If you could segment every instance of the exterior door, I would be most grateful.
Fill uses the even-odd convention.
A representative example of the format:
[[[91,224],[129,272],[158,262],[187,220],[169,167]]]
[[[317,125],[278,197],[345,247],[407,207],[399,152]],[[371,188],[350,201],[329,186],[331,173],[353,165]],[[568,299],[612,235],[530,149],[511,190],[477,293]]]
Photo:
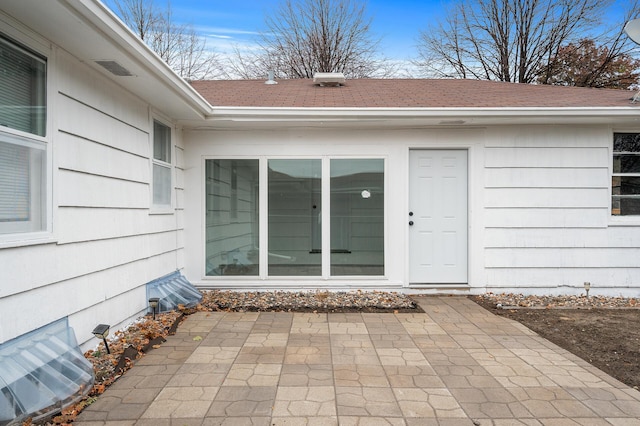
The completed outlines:
[[[467,150],[428,150],[410,150],[410,176],[409,209],[407,219],[409,230],[409,241],[410,285],[449,284],[467,283]]]

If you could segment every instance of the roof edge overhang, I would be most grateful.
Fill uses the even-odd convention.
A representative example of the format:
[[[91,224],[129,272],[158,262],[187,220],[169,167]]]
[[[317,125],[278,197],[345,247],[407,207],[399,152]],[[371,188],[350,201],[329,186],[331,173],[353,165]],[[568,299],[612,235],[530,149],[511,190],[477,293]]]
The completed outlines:
[[[147,76],[155,79],[174,95],[185,107],[191,109],[196,116],[203,118],[211,112],[211,105],[186,81],[177,74],[173,69],[139,38],[134,34],[132,30],[105,5],[100,0],[61,0],[66,7],[71,10],[89,25],[103,34],[106,39],[110,41],[133,61],[137,63],[147,74]],[[143,99],[147,100],[157,108],[164,102],[156,100],[157,90],[147,91],[140,94]],[[135,84],[127,89],[135,91]]]
[[[129,92],[151,105],[155,109],[176,120],[188,119],[192,120],[203,119],[211,113],[211,105],[186,81],[179,76],[151,49],[140,39],[106,6],[98,0],[51,0],[44,2],[40,0],[5,0],[0,7],[0,11],[39,34]],[[96,60],[113,60],[131,72],[133,76],[116,76],[97,64]]]
[[[517,124],[611,124],[640,125],[640,109],[632,106],[627,107],[586,107],[552,108],[532,107],[520,108],[516,107],[494,108],[294,108],[272,107],[213,107],[211,114],[207,116],[205,122],[193,123],[186,126],[195,129],[215,128],[219,127],[226,128],[249,125],[270,127],[286,125],[297,126],[349,126],[360,127],[364,126],[405,127],[417,126],[421,127],[440,126],[475,126]]]

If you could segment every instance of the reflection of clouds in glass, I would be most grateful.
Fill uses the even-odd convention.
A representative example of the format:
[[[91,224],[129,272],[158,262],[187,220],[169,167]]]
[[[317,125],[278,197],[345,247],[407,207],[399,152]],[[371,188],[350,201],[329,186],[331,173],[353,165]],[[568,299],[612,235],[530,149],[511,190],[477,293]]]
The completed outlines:
[[[269,169],[274,172],[281,173],[281,174],[296,178],[320,178],[321,171],[319,167],[318,159],[310,159],[306,160],[302,159],[293,161],[285,159],[283,160],[274,159],[269,161]]]
[[[348,176],[363,173],[382,173],[384,170],[384,159],[359,159],[356,161],[338,161],[332,162],[331,173],[331,177]]]

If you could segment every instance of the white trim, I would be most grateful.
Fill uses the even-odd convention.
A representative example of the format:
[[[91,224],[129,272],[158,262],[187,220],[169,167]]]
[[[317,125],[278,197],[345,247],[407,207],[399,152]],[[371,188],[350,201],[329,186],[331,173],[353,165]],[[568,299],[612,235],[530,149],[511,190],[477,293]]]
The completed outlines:
[[[200,178],[201,192],[200,197],[201,231],[201,264],[199,268],[203,282],[208,282],[212,283],[222,281],[238,282],[248,287],[255,285],[265,285],[270,286],[274,283],[285,283],[291,281],[298,283],[303,283],[303,287],[312,287],[343,286],[338,282],[347,282],[352,281],[360,283],[367,281],[376,282],[388,282],[389,242],[389,194],[388,155],[322,155],[305,154],[301,155],[201,155],[200,164],[201,169]],[[321,276],[290,276],[268,275],[268,161],[273,159],[320,159],[322,168],[321,193],[322,213],[321,211],[322,231]],[[331,195],[330,188],[331,174],[330,165],[332,159],[379,159],[383,161],[384,186],[384,236],[383,249],[384,275],[365,275],[361,276],[339,275],[331,275],[331,232],[330,201]],[[259,160],[259,246],[259,275],[241,276],[228,275],[220,276],[206,275],[206,164],[207,160]]]
[[[175,181],[176,183],[175,170],[175,147],[176,129],[172,122],[159,113],[152,111],[150,115],[149,148],[150,178],[149,186],[150,192],[150,201],[149,214],[175,214],[176,194]],[[154,204],[153,192],[154,190],[154,165],[169,169],[170,179],[169,188],[170,186],[170,205],[160,205]],[[169,128],[170,134],[170,144],[169,148],[170,162],[168,163],[154,158],[154,123],[157,122]]]
[[[496,118],[505,117],[509,118],[526,116],[535,117],[554,117],[558,116],[569,117],[623,117],[636,118],[640,112],[640,106],[631,105],[627,107],[569,107],[565,108],[555,107],[504,107],[482,108],[429,107],[415,108],[393,107],[213,107],[211,114],[207,117],[207,121],[242,121],[258,118],[286,121],[296,118],[315,117],[325,120],[330,117],[350,119],[360,121],[367,118],[447,118],[492,117]]]
[[[633,129],[627,128],[611,128],[610,139],[608,146],[609,168],[608,191],[609,195],[608,200],[608,207],[609,221],[608,226],[614,227],[621,226],[631,226],[635,227],[640,226],[640,215],[612,215],[612,198],[613,196],[612,179],[614,175],[613,169],[614,139],[614,133],[640,133],[638,128]]]
[[[0,12],[0,21],[3,25],[0,33],[10,38],[43,57],[46,65],[45,76],[45,109],[45,132],[44,136],[5,127],[0,127],[0,133],[5,134],[14,143],[31,148],[44,150],[44,187],[40,188],[43,198],[39,209],[44,210],[42,230],[29,232],[17,232],[0,235],[0,248],[4,248],[44,244],[56,242],[53,225],[57,212],[57,205],[54,201],[54,160],[55,146],[54,142],[57,131],[57,111],[55,107],[57,93],[56,68],[57,64],[55,50],[48,41],[12,18]]]

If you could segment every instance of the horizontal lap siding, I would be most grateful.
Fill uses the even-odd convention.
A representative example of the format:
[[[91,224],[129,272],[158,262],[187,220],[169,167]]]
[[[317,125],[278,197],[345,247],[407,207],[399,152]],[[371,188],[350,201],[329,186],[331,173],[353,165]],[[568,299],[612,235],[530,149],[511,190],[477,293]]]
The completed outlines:
[[[608,287],[614,292],[632,285],[640,286],[640,233],[633,227],[610,227],[610,212],[609,172],[611,132],[605,127],[532,127],[498,129],[488,132],[485,153],[484,195],[485,247],[484,263],[489,291],[501,287],[510,290],[540,288],[561,293],[581,288],[584,281],[590,281],[594,287]]]
[[[176,187],[176,214],[150,215],[151,194],[150,139],[150,106],[61,51],[55,69],[57,96],[52,101],[49,117],[55,124],[56,130],[52,138],[54,206],[54,233],[58,243],[7,249],[1,251],[3,266],[0,270],[0,282],[12,284],[0,287],[0,307],[4,318],[0,331],[0,343],[67,315],[80,343],[91,340],[91,330],[99,321],[114,326],[140,313],[146,306],[145,283],[180,268],[183,248],[183,168],[180,135],[176,135],[174,182]]]

